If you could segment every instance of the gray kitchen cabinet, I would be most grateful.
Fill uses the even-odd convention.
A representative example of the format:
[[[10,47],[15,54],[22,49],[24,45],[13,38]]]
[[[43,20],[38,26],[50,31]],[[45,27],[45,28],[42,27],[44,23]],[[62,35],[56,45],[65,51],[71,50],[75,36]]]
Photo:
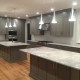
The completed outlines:
[[[73,36],[73,32],[74,22],[69,22],[68,20],[70,16],[70,12],[68,11],[64,11],[66,12],[59,12],[56,14],[57,24],[51,24],[51,30],[50,28],[51,35],[53,35],[59,37],[59,36],[62,37],[72,37]]]
[[[73,22],[69,22],[68,20],[70,16],[70,12],[63,12],[62,15],[62,36],[66,37],[64,36],[68,37],[73,35],[73,31],[74,23]]]
[[[17,33],[17,40],[20,42],[25,42],[25,21],[19,20],[17,22],[17,29],[16,27]]]
[[[61,13],[57,13],[56,15],[57,23],[55,24],[51,24],[51,28],[50,31],[52,35],[57,36],[61,36],[62,34],[62,14]]]
[[[30,33],[34,35],[39,35],[40,33],[38,29],[39,27],[39,19],[40,21],[39,17],[38,17],[31,19],[31,21],[30,26],[31,24],[30,29]]]
[[[43,16],[43,21],[46,23],[51,23],[52,17],[51,15],[46,15],[48,16]]]
[[[17,23],[17,34],[25,34],[25,21],[18,20]]]
[[[6,28],[5,27],[6,23],[6,19],[2,18],[0,18],[0,35],[5,35],[6,33]]]

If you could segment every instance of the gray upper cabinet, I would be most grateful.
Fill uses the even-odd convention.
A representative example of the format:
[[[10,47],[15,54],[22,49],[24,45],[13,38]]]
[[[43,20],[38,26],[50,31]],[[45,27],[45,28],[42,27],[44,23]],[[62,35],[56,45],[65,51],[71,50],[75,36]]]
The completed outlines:
[[[62,36],[64,36],[69,37],[73,35],[73,32],[74,22],[70,22],[68,21],[70,16],[70,12],[69,11],[67,12],[63,12],[62,15]]]
[[[5,27],[6,23],[6,19],[2,18],[0,18],[0,35],[5,35],[6,33],[6,28]]]
[[[31,25],[30,29],[30,33],[34,35],[39,35],[40,34],[38,29],[39,27],[39,22],[40,18],[38,17],[31,19],[31,21],[30,25]]]
[[[51,34],[55,36],[61,36],[62,34],[62,14],[61,13],[57,13],[56,15],[57,23],[55,24],[51,24],[51,28],[50,31],[51,29]]]
[[[66,12],[59,12],[56,14],[56,18],[58,23],[56,24],[51,24],[51,30],[50,28],[51,35],[63,37],[69,37],[73,36],[73,32],[74,22],[69,22],[68,20],[70,16],[70,12],[68,11],[64,11]]]

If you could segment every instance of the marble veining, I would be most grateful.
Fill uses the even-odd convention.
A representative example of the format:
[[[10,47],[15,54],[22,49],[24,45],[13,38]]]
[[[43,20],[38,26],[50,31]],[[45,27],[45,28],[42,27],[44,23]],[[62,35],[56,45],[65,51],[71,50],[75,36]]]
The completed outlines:
[[[63,65],[74,68],[80,70],[80,53],[74,52],[63,50],[53,48],[45,47],[40,47],[36,48],[32,48],[26,49],[21,49],[21,51],[26,52],[27,54],[27,52],[33,55],[46,59],[51,61],[56,62]]]

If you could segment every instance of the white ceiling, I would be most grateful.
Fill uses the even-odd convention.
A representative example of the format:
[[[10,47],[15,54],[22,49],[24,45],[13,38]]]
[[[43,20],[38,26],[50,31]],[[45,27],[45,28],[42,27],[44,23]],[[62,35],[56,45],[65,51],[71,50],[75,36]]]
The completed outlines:
[[[52,7],[56,9],[57,10],[69,8],[71,8],[71,7],[73,0],[0,0],[0,16],[3,16],[8,15],[10,17],[17,17],[26,18],[26,16],[24,15],[28,14],[31,18],[31,16],[35,16],[37,11],[39,11],[41,13],[45,13],[50,12],[50,8],[52,8]],[[80,0],[75,0],[79,3],[77,4],[80,5]]]

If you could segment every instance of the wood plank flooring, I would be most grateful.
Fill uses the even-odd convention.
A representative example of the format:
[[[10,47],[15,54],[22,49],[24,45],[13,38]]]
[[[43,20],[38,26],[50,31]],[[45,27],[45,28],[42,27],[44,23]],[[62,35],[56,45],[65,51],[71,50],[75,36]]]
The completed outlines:
[[[23,61],[14,63],[9,63],[3,59],[1,57],[0,59],[0,80],[33,80],[33,79],[29,77],[30,61],[29,54],[28,55],[28,60]]]

